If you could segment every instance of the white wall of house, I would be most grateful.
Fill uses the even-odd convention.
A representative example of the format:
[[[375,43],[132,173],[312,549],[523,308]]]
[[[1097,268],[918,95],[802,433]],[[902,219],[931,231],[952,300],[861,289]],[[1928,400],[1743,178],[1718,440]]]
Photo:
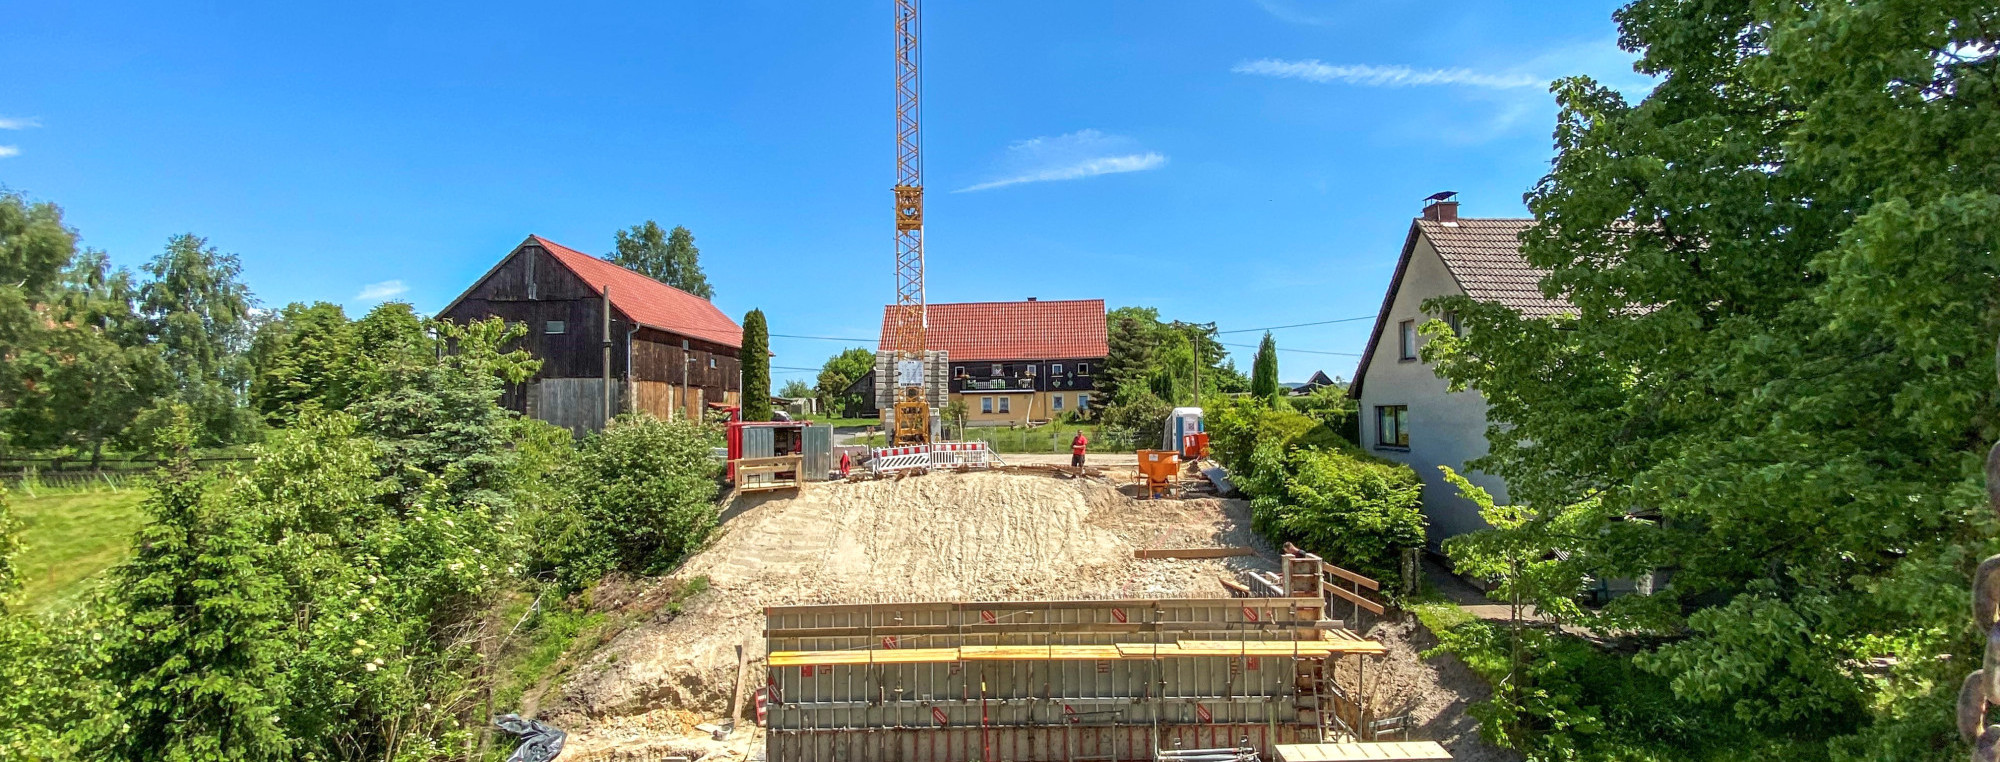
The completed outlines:
[[[1506,488],[1500,477],[1466,470],[1463,463],[1486,453],[1486,402],[1476,390],[1453,393],[1427,362],[1403,359],[1398,326],[1407,319],[1418,326],[1439,316],[1423,313],[1421,303],[1433,297],[1463,293],[1426,237],[1419,236],[1362,382],[1360,435],[1362,446],[1377,455],[1412,466],[1423,483],[1423,510],[1428,520],[1429,545],[1435,550],[1444,539],[1487,527],[1474,505],[1445,480],[1438,466],[1447,465],[1490,492],[1498,503],[1507,503]],[[1378,408],[1396,405],[1407,405],[1408,447],[1381,444]],[[1416,337],[1419,350],[1425,337]]]

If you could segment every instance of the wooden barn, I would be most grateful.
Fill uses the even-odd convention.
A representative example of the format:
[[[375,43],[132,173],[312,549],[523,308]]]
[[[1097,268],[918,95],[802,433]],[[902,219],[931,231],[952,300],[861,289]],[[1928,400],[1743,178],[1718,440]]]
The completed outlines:
[[[441,312],[439,318],[462,322],[498,317],[529,327],[523,346],[543,363],[536,378],[507,392],[501,404],[525,414],[581,433],[602,429],[608,413],[646,411],[664,419],[701,415],[707,403],[738,404],[741,390],[739,355],[742,328],[708,301],[613,263],[531,235]]]

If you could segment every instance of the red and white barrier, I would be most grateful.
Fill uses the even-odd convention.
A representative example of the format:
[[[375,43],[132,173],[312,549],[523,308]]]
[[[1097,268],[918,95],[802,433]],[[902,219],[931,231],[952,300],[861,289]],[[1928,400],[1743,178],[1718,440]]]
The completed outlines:
[[[913,469],[990,467],[1003,464],[984,441],[935,443],[927,446],[921,445],[875,448],[871,451],[870,470],[878,475]]]

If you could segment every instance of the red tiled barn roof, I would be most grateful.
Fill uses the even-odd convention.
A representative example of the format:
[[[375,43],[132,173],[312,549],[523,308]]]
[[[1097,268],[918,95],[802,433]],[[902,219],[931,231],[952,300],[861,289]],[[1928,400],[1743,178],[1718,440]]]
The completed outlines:
[[[945,351],[952,361],[991,361],[1080,358],[1101,358],[1108,354],[1105,302],[1101,299],[1077,300],[928,304],[928,349]],[[893,306],[885,306],[879,349],[888,351]]]
[[[571,249],[538,236],[530,236],[530,241],[540,246],[595,290],[610,285],[613,306],[635,321],[645,326],[734,348],[741,348],[742,332],[741,327],[714,306],[711,302],[614,263]]]

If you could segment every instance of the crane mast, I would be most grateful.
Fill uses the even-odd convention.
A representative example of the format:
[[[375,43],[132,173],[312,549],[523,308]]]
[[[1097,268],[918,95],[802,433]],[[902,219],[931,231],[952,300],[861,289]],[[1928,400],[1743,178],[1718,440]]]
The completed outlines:
[[[896,293],[893,348],[903,360],[923,360],[926,347],[926,337],[922,167],[920,129],[921,76],[920,71],[920,0],[896,0],[896,70],[895,77],[897,156],[897,184],[893,187],[895,203],[895,249]]]
[[[901,445],[930,443],[931,408],[926,393],[928,370],[920,110],[921,83],[920,0],[895,0],[896,32],[896,81],[897,184],[893,187],[895,207],[895,258],[896,300],[891,317],[892,351],[898,392],[893,407],[895,443]]]

